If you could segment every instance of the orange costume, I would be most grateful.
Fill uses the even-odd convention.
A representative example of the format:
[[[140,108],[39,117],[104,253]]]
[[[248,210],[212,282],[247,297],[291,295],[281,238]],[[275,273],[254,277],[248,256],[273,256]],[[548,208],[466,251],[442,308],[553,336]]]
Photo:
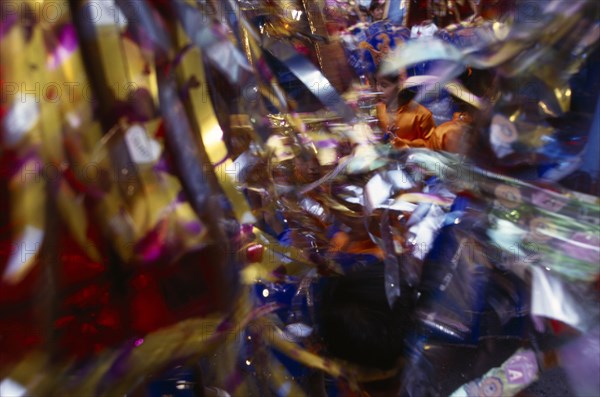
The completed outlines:
[[[380,127],[385,131],[391,131],[393,134],[392,143],[397,147],[429,147],[428,143],[435,129],[435,125],[432,114],[428,109],[416,102],[411,100],[406,104],[399,107],[394,117],[394,122],[390,125],[388,116],[383,103],[377,104],[377,113]]]
[[[458,112],[453,114],[453,119],[438,126],[434,131],[429,142],[429,147],[434,150],[441,150],[454,153],[465,153],[467,144],[467,138],[469,129],[472,122],[472,117],[467,113],[460,113]]]

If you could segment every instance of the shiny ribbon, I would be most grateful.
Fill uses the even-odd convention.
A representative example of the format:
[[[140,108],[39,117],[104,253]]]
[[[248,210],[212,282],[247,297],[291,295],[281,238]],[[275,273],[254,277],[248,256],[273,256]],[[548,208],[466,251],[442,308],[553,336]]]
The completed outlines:
[[[321,103],[335,112],[347,122],[352,122],[355,117],[354,111],[346,104],[330,83],[322,74],[308,59],[297,53],[291,45],[281,41],[274,40],[264,46],[267,53],[276,60],[284,64],[286,68],[292,72],[304,85]]]
[[[408,165],[422,167],[432,174],[437,176],[457,190],[468,190],[496,204],[490,212],[490,217],[496,221],[497,230],[493,229],[488,232],[494,241],[509,252],[520,246],[517,258],[531,259],[542,253],[544,260],[527,263],[531,265],[537,263],[573,280],[594,281],[600,273],[598,266],[600,251],[597,244],[600,233],[600,211],[597,198],[588,195],[567,193],[560,190],[554,191],[529,184],[520,180],[487,171],[467,163],[452,155],[425,151],[413,150],[409,156]]]

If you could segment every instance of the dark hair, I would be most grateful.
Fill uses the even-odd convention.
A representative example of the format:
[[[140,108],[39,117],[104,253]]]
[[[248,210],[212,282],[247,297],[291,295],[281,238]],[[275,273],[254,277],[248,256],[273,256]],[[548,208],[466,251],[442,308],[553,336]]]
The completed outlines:
[[[321,303],[317,314],[318,329],[328,353],[333,356],[362,366],[386,370],[393,369],[404,351],[404,337],[409,327],[414,299],[414,291],[404,286],[401,296],[391,308],[388,303],[385,292],[383,263],[376,263],[343,276],[335,277],[325,284]]]
[[[458,79],[471,93],[480,98],[489,99],[494,94],[495,88],[495,76],[493,72],[486,70],[470,69],[470,68],[461,74]],[[457,111],[462,112],[474,113],[479,112],[477,108],[465,101],[459,98],[453,97],[452,99],[455,105]]]
[[[369,7],[369,12],[373,12],[376,9],[381,6],[383,6],[383,2],[382,4],[379,0],[372,0]]]
[[[397,100],[399,105],[405,104],[409,102],[415,98],[418,92],[418,87],[406,87],[398,92]]]
[[[400,77],[399,74],[381,75],[376,74],[376,80],[380,81],[380,80],[384,79],[389,81],[395,84],[398,83]]]
[[[461,74],[458,79],[469,91],[479,97],[490,96],[495,87],[495,75],[493,71],[468,68],[469,69]]]
[[[378,65],[376,72],[375,70],[375,76],[376,80],[385,79],[393,83],[397,83],[399,81],[400,77],[400,73],[398,72],[392,74],[388,74],[382,75],[381,72],[383,69],[384,63],[383,65],[383,62]]]

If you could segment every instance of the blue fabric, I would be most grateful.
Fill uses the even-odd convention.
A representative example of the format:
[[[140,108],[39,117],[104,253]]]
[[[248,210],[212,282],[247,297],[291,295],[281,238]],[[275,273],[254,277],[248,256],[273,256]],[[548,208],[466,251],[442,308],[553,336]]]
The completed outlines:
[[[499,268],[503,259],[503,253],[492,245],[486,237],[485,222],[469,211],[470,201],[460,196],[455,200],[451,214],[459,214],[460,222],[456,225],[453,221],[442,228],[424,264],[421,286],[422,297],[418,310],[432,320],[422,322],[423,334],[426,338],[443,342],[474,345],[478,344],[481,337],[496,336],[506,336],[523,337],[527,323],[528,291],[526,284],[516,276]]]

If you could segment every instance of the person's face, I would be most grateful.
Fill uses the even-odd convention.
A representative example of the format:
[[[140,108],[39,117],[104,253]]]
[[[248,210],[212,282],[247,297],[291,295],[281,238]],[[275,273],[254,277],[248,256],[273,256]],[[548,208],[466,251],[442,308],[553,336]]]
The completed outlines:
[[[393,99],[396,94],[397,96],[397,83],[391,81],[385,78],[378,78],[376,89],[381,92],[380,97],[384,103],[389,104]]]
[[[383,17],[384,11],[384,7],[381,5],[380,5],[372,11],[372,15],[374,20],[381,20]]]

